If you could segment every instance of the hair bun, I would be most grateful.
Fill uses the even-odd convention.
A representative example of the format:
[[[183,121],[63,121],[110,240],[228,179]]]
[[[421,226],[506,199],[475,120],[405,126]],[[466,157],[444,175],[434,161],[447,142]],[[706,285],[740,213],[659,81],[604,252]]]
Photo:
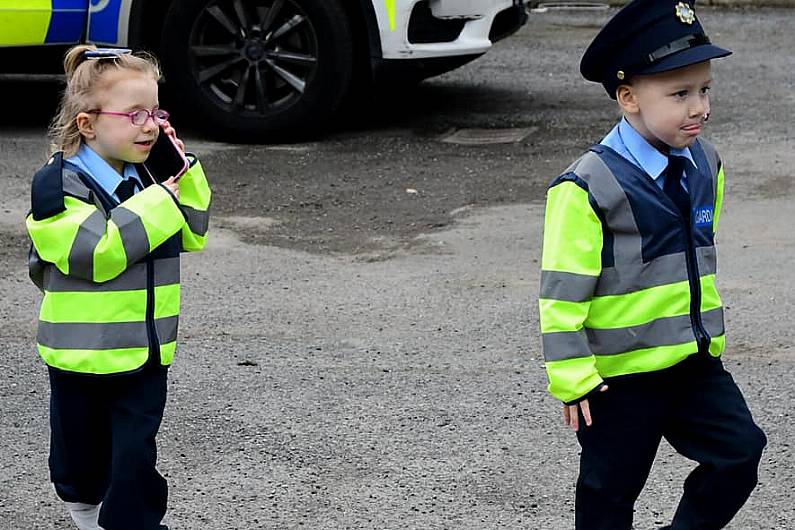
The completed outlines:
[[[94,51],[98,48],[92,44],[83,44],[81,45],[77,45],[71,48],[66,54],[64,60],[64,70],[67,80],[71,79],[78,67],[87,60],[85,53],[87,51]]]

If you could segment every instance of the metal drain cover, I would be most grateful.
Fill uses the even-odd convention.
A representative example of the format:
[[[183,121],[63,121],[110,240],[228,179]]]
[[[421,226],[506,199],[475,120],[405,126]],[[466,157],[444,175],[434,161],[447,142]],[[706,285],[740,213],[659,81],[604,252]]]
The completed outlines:
[[[537,127],[529,127],[527,128],[489,129],[471,128],[454,130],[453,132],[448,132],[441,136],[440,140],[444,142],[465,145],[486,145],[512,143],[519,142],[523,140],[529,135],[537,130]]]

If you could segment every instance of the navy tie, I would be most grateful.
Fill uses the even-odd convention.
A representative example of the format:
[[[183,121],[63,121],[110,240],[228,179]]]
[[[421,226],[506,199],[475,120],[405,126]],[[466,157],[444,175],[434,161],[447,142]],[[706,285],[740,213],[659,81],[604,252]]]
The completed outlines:
[[[672,200],[677,207],[684,218],[689,221],[690,205],[690,199],[688,193],[681,184],[681,178],[685,168],[685,164],[689,162],[686,158],[679,156],[669,156],[664,185],[663,190]]]
[[[129,178],[124,180],[117,186],[116,190],[116,194],[120,202],[123,202],[132,197],[135,192],[136,188],[136,184],[134,178]]]

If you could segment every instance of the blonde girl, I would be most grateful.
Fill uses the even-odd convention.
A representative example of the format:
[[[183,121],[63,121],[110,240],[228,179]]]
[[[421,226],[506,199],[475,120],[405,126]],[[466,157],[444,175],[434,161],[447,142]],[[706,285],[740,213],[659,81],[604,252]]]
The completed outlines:
[[[156,439],[166,400],[167,372],[175,353],[179,312],[179,253],[200,250],[206,243],[211,193],[199,161],[189,154],[190,167],[184,175],[156,183],[142,167],[159,134],[168,134],[185,151],[158,100],[159,67],[152,56],[79,44],[68,51],[64,63],[67,85],[50,133],[54,154],[33,177],[31,211],[25,222],[31,241],[30,276],[43,293],[37,338],[37,349],[48,368],[51,392],[50,407],[51,439],[49,460],[51,481],[79,530],[162,530],[168,495],[166,481],[156,470]]]

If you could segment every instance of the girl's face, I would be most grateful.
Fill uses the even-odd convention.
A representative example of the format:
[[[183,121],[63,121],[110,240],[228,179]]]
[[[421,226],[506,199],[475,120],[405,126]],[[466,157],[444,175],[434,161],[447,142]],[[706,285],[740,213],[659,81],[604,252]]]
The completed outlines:
[[[629,108],[622,105],[629,121],[642,136],[660,151],[667,152],[668,146],[680,149],[692,145],[704,127],[705,117],[710,111],[709,96],[711,81],[710,63],[706,61],[667,72],[633,77],[629,90],[632,94]]]
[[[150,150],[159,133],[159,128],[150,117],[145,124],[140,126],[133,125],[129,117],[116,115],[79,113],[78,122],[85,143],[121,174],[125,163],[140,163],[146,160]],[[159,106],[158,99],[158,85],[153,77],[144,73],[126,70],[118,70],[106,74],[102,80],[102,87],[98,89],[98,102],[97,109],[101,111],[127,113],[142,109],[151,111]]]

